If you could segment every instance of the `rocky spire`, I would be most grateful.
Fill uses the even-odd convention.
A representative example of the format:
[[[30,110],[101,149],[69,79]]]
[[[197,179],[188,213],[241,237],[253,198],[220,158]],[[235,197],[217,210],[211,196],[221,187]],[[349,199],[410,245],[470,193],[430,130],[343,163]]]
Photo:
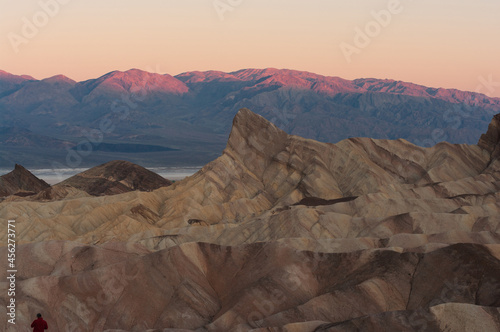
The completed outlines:
[[[493,118],[490,124],[489,124],[487,132],[480,137],[478,144],[480,147],[490,152],[492,161],[500,156],[500,114],[496,114]]]
[[[241,108],[234,118],[231,131],[226,148],[224,153],[231,155],[235,159],[243,163],[255,174],[261,175],[264,170],[271,161],[272,157],[284,150],[288,137],[286,133],[261,116],[254,113],[246,108]]]
[[[44,181],[38,178],[28,171],[27,169],[20,165],[16,164],[13,171],[0,177],[0,197],[4,197],[20,192],[25,192],[33,194],[37,193],[51,186]]]

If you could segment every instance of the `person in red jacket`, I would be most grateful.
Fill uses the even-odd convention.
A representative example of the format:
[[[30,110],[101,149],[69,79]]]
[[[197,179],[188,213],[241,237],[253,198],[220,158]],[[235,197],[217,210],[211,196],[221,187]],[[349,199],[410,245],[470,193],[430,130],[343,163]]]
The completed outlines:
[[[32,322],[31,327],[33,328],[33,332],[43,332],[48,329],[48,325],[46,321],[43,319],[41,314],[39,312],[37,315],[37,319]]]

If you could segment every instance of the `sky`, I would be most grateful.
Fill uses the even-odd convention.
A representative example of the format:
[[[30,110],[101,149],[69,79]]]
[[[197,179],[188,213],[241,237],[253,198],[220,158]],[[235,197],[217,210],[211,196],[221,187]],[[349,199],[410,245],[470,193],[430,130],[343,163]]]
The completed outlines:
[[[0,69],[17,75],[26,74],[39,79],[62,74],[79,81],[98,77],[110,71],[135,68],[160,73],[177,74],[188,71],[219,70],[228,72],[246,68],[283,68],[309,71],[319,74],[349,79],[373,77],[407,81],[432,87],[456,88],[462,90],[481,92],[491,96],[500,97],[500,0],[494,0],[288,0],[22,0],[0,0]]]

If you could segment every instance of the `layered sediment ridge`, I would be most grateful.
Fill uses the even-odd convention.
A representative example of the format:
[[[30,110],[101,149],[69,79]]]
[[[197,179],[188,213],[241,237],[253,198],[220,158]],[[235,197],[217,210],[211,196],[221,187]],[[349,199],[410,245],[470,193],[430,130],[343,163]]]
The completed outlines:
[[[44,202],[14,199],[0,203],[0,218],[16,219],[19,230],[20,293],[21,319],[29,320],[31,311],[38,308],[62,330],[73,324],[77,329],[138,331],[171,328],[204,331],[241,331],[274,329],[288,331],[348,331],[357,326],[369,331],[383,329],[444,331],[459,319],[470,330],[495,331],[499,329],[500,267],[500,223],[498,145],[498,127],[494,121],[477,146],[442,143],[430,148],[418,147],[404,140],[395,141],[354,138],[330,144],[288,135],[260,116],[244,108],[236,115],[227,145],[221,156],[189,178],[150,192],[135,191],[109,196],[84,196]],[[55,303],[64,303],[65,314],[59,315]],[[481,320],[467,313],[480,313]]]

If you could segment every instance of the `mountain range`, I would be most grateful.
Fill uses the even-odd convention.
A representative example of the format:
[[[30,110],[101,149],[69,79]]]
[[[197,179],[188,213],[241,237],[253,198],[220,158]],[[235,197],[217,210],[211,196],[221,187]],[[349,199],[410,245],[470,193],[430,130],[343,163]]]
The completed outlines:
[[[349,80],[293,70],[268,68],[264,69],[246,69],[228,73],[216,71],[194,71],[173,76],[132,69],[124,72],[114,71],[95,79],[79,82],[61,75],[40,80],[24,75],[19,77],[0,70],[0,168],[10,168],[17,163],[27,166],[60,168],[82,166],[92,166],[114,159],[128,160],[147,166],[202,165],[220,155],[227,139],[232,118],[240,108],[246,107],[263,116],[288,133],[325,142],[335,143],[350,137],[365,137],[387,139],[402,138],[421,146],[431,146],[441,141],[474,144],[493,115],[500,112],[500,99],[488,97],[482,94],[449,89],[438,89],[394,80],[366,79]]]

